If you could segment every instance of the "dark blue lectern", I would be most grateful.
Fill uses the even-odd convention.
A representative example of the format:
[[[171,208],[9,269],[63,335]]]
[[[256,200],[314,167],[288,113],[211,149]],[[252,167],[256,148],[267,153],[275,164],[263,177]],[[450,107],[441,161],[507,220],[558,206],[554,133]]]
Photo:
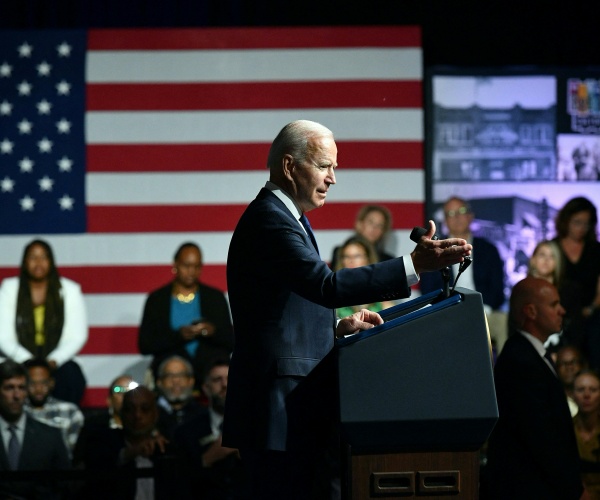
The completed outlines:
[[[342,439],[346,452],[343,485],[346,498],[359,500],[394,496],[404,498],[477,498],[479,451],[499,418],[494,388],[490,339],[480,293],[458,287],[446,297],[442,291],[431,293],[382,311],[385,324],[337,341],[336,354],[339,390],[339,412]]]

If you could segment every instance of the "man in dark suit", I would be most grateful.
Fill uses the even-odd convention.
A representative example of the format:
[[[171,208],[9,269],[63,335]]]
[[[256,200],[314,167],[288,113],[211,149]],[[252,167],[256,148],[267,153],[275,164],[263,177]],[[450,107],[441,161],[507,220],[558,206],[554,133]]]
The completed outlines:
[[[238,448],[250,476],[251,498],[311,499],[316,467],[330,442],[327,437],[330,406],[335,399],[334,378],[330,372],[319,375],[318,365],[333,348],[334,337],[353,333],[383,322],[378,314],[364,310],[340,321],[336,328],[335,308],[339,307],[408,297],[421,272],[432,271],[463,260],[472,248],[462,239],[433,241],[435,226],[432,221],[427,232],[410,255],[355,269],[344,269],[334,273],[321,258],[305,213],[324,204],[330,187],[336,183],[337,148],[331,131],[318,123],[302,120],[287,124],[273,141],[267,162],[271,178],[241,217],[231,240],[227,266],[228,290],[234,325],[235,345],[230,368],[223,437],[224,446]]]
[[[0,363],[0,428],[3,446],[0,446],[0,471],[21,470],[63,470],[71,468],[68,453],[60,429],[52,427],[38,421],[24,413],[24,405],[27,395],[27,371],[22,365],[10,360]],[[58,481],[12,481],[0,480],[0,498],[36,498],[47,499],[60,498],[65,491]]]
[[[486,465],[482,472],[480,500],[530,499],[563,500],[586,498],[579,473],[578,451],[572,422],[564,390],[558,378],[552,362],[545,357],[544,343],[550,335],[561,330],[564,312],[555,286],[543,279],[527,277],[514,286],[510,300],[512,319],[519,330],[506,341],[495,366],[494,374],[499,413],[499,419],[489,439]]]
[[[460,278],[460,286],[473,289],[482,294],[482,299],[486,313],[499,309],[505,303],[504,286],[504,265],[497,249],[494,245],[484,238],[473,236],[471,226],[474,216],[470,204],[462,198],[453,196],[444,203],[444,210],[445,222],[449,232],[449,237],[464,239],[473,244],[472,265],[467,268]],[[445,288],[441,273],[428,273],[421,278],[420,289],[423,294],[436,290]],[[455,267],[450,269],[450,285],[451,287],[457,275]]]
[[[174,433],[173,442],[183,455],[190,471],[187,475],[189,479],[192,498],[201,498],[205,500],[228,500],[240,497],[240,490],[242,486],[242,466],[239,455],[238,450],[221,446],[222,440],[221,430],[228,384],[229,359],[215,359],[209,366],[203,382],[202,389],[208,401],[208,407],[205,411],[179,426]]]

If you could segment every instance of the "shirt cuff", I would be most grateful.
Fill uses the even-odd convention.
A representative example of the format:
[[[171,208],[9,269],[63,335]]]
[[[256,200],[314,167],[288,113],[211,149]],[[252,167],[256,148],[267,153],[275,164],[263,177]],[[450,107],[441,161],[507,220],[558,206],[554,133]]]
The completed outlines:
[[[419,277],[414,268],[411,256],[409,255],[402,256],[404,264],[406,277],[408,286],[411,287],[419,282]]]

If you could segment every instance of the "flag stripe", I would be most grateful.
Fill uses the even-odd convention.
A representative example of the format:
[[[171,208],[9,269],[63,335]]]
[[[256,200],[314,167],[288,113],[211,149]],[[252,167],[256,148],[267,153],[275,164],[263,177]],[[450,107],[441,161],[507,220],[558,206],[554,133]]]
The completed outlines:
[[[341,47],[419,47],[421,43],[421,30],[418,26],[377,27],[359,26],[350,28],[344,27],[304,27],[213,29],[180,29],[90,30],[88,38],[88,50],[171,50],[261,48]]]
[[[159,143],[184,144],[193,143],[270,142],[279,131],[282,125],[301,118],[321,122],[335,132],[335,137],[341,141],[396,140],[419,141],[423,139],[422,110],[406,108],[398,109],[350,109],[324,110],[319,109],[283,110],[158,112],[90,112],[86,114],[86,130],[88,144],[144,144]]]
[[[422,71],[421,51],[417,49],[378,48],[332,49],[315,49],[274,50],[158,51],[89,52],[86,77],[89,84],[108,83],[176,83],[190,82],[195,83],[222,82],[229,83],[252,82],[307,82],[380,80],[420,80]]]
[[[138,326],[130,327],[90,327],[88,341],[80,353],[82,355],[110,354],[126,354],[139,353],[137,341],[138,339]]]
[[[406,107],[419,108],[422,104],[422,90],[420,81],[372,81],[350,82],[340,81],[336,82],[269,82],[235,83],[123,84],[90,84],[87,88],[87,109],[91,111],[114,110],[181,110],[246,109],[342,108],[348,107],[359,108],[391,108]]]
[[[184,171],[208,171],[212,170],[225,171],[266,170],[266,160],[271,143],[259,143],[199,144],[126,144],[116,145],[96,144],[87,146],[87,172],[162,172],[166,169],[173,172]],[[344,168],[363,168],[367,165],[376,165],[380,169],[399,169],[420,167],[423,163],[423,143],[418,141],[369,141],[357,142],[336,141],[338,146],[339,160]]]
[[[86,185],[88,203],[93,206],[104,205],[121,205],[125,206],[146,205],[224,205],[247,204],[255,197],[259,189],[263,187],[268,177],[267,170],[256,172],[176,172],[166,173],[98,173],[88,174]],[[407,169],[399,173],[389,169],[348,169],[338,168],[335,174],[337,183],[331,186],[327,198],[327,203],[340,202],[352,202],[357,203],[369,200],[377,200],[381,203],[395,202],[399,199],[412,202],[420,202],[423,198],[423,170]],[[122,189],[128,193],[127,199],[122,197]]]

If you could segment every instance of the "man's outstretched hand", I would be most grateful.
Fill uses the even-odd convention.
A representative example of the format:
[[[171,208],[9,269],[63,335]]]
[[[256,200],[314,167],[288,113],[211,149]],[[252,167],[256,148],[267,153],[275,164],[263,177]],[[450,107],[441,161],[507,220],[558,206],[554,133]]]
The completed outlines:
[[[417,274],[424,272],[435,271],[463,261],[465,257],[470,255],[472,250],[472,245],[468,244],[467,241],[461,238],[450,238],[442,240],[434,240],[431,238],[435,235],[436,227],[434,221],[430,220],[428,224],[427,232],[422,236],[411,254],[412,261]]]

